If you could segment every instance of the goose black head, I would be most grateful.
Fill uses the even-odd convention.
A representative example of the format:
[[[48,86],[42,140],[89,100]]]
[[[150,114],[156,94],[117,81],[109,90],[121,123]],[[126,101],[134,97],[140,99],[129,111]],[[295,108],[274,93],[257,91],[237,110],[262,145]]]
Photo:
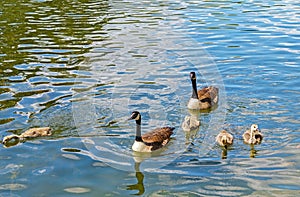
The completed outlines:
[[[196,76],[195,72],[190,72],[190,79],[193,80],[191,81],[196,80]]]
[[[137,111],[133,111],[129,119],[130,120],[140,120],[141,118],[141,116],[139,112]]]

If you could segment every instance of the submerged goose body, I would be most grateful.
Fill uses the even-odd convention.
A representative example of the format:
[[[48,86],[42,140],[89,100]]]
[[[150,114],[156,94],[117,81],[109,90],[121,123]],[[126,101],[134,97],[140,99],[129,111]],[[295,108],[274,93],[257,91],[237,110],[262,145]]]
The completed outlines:
[[[259,129],[257,124],[252,124],[250,130],[248,130],[243,134],[243,138],[245,143],[254,145],[255,144],[260,144],[263,138],[263,136]]]
[[[170,137],[173,133],[173,130],[176,128],[171,127],[167,127],[157,128],[153,130],[142,135],[141,134],[141,116],[139,112],[137,111],[133,111],[131,117],[128,119],[135,120],[136,122],[136,135],[134,143],[132,146],[132,150],[136,151],[137,152],[152,152],[159,149],[163,147],[170,141]]]
[[[233,143],[233,136],[231,134],[224,130],[222,130],[216,137],[216,141],[217,141],[219,145],[224,147],[227,148],[227,146],[232,145]]]
[[[188,108],[191,109],[199,110],[200,109],[208,109],[212,107],[218,103],[218,95],[219,89],[215,87],[211,86],[202,88],[202,89],[197,91],[196,76],[195,72],[191,72],[190,74],[190,78],[192,83],[192,96],[190,99],[188,103]]]

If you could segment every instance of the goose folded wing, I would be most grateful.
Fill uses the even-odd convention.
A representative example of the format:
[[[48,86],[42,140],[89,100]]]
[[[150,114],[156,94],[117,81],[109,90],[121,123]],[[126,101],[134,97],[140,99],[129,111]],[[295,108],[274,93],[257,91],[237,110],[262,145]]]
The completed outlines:
[[[169,138],[173,133],[174,128],[168,127],[164,127],[162,128],[158,128],[150,132],[143,134],[142,137],[143,141],[147,143],[154,143],[158,142],[162,143],[165,140]]]
[[[210,99],[214,99],[218,94],[218,88],[217,88],[210,86],[211,87],[206,87],[200,90],[198,90],[198,97],[200,101],[204,100],[204,102],[208,102],[212,100]]]

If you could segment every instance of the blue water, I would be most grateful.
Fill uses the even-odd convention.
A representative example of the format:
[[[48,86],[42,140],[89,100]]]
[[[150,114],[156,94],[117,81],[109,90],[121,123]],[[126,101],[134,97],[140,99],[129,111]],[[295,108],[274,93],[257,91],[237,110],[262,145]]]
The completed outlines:
[[[19,134],[31,127],[50,126],[54,132],[52,136],[33,139],[9,148],[1,147],[0,184],[0,196],[108,196],[130,196],[134,194],[151,196],[297,196],[300,190],[299,165],[300,136],[299,123],[300,79],[299,58],[300,50],[299,37],[300,6],[295,1],[157,1],[65,1],[13,1],[3,0],[0,4],[0,129],[2,137],[12,134]],[[182,120],[191,113],[185,108],[191,93],[189,71],[196,71],[198,86],[213,85],[220,87],[220,99],[218,107],[212,111],[204,111],[197,115],[202,123],[198,131],[186,132],[181,128]],[[163,150],[153,155],[132,153],[131,148],[134,138],[135,123],[127,120],[133,110],[139,110],[143,118],[142,132],[156,127],[168,125],[176,128],[170,144]],[[264,136],[262,144],[251,147],[243,143],[242,134],[253,123],[258,124]],[[235,136],[234,145],[225,153],[215,142],[215,137],[221,129],[226,129]],[[134,164],[141,162],[140,167]]]

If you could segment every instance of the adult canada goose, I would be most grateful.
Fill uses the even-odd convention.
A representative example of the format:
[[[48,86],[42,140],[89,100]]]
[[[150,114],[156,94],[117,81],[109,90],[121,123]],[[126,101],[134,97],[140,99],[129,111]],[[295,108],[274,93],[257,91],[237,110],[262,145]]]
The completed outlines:
[[[142,135],[141,134],[141,114],[137,111],[133,111],[129,120],[135,120],[136,122],[136,135],[134,144],[132,146],[132,150],[139,152],[150,152],[154,151],[163,147],[169,142],[170,138],[170,137],[173,133],[173,130],[176,128],[171,127],[167,127],[157,128],[153,130]]]
[[[252,124],[250,130],[247,130],[243,135],[244,142],[248,144],[257,144],[261,143],[261,142],[263,138],[263,136],[260,131],[257,124]]]
[[[218,88],[211,86],[202,88],[202,89],[197,91],[196,76],[195,72],[191,72],[190,74],[190,78],[192,83],[192,95],[188,103],[188,108],[191,109],[199,110],[200,109],[208,109],[212,107],[218,103]]]
[[[222,130],[216,137],[216,141],[217,141],[219,145],[224,147],[227,148],[227,146],[232,145],[233,143],[233,136],[231,134],[224,130]]]

